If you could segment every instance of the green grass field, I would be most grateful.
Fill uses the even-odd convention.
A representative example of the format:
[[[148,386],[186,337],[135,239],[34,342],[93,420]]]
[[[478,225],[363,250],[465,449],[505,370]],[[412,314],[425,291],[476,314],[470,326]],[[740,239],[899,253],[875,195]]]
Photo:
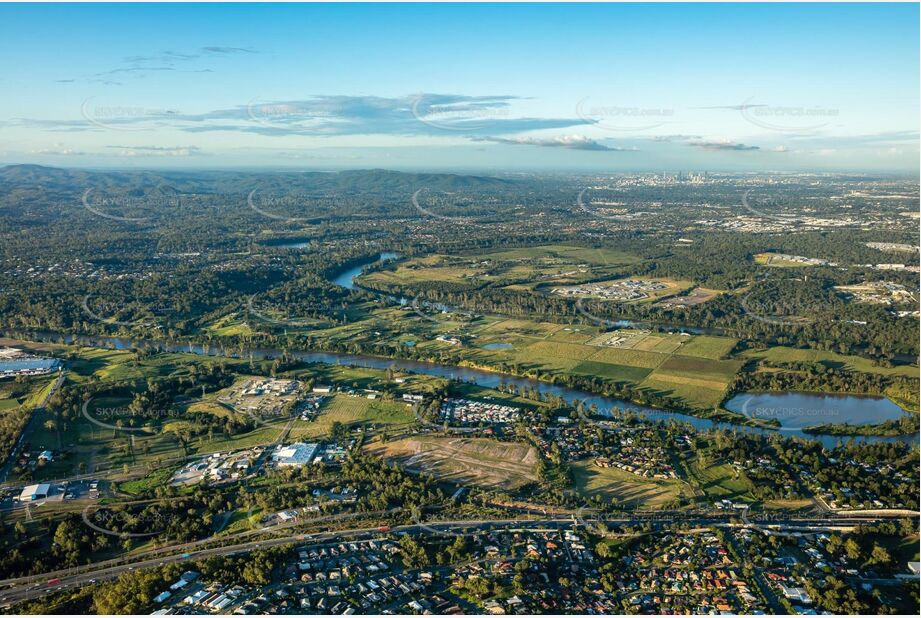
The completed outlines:
[[[637,383],[641,382],[650,374],[652,370],[648,368],[592,361],[586,361],[579,364],[572,369],[572,373],[588,376],[597,376],[614,380]]]
[[[561,325],[513,320],[503,320],[477,329],[477,349],[464,350],[464,356],[475,363],[512,365],[525,374],[569,373],[584,376],[596,376],[622,383],[632,384],[660,394],[678,398],[695,408],[710,409],[721,402],[732,379],[744,362],[737,360],[720,360],[737,344],[735,339],[719,337],[653,333],[628,330],[600,334],[597,329],[586,327],[578,333]],[[491,341],[510,342],[514,348],[506,350],[484,350],[482,346]],[[620,347],[606,345],[613,336],[625,336],[628,340]]]
[[[689,338],[677,353],[686,356],[714,359],[714,360],[727,357],[738,341],[733,338],[709,336],[696,335],[696,336]]]
[[[226,337],[251,335],[253,331],[244,319],[233,314],[233,316],[224,316],[206,327],[205,331],[210,334],[220,337]]]
[[[778,346],[763,350],[750,350],[743,353],[744,358],[763,360],[769,363],[798,362],[823,364],[829,367],[841,368],[851,371],[875,374],[911,377],[917,378],[919,370],[917,366],[907,366],[885,367],[876,365],[870,360],[862,357],[838,354],[834,352]]]
[[[144,477],[137,479],[123,482],[118,484],[118,490],[134,496],[142,494],[154,488],[166,485],[174,472],[174,467],[165,467],[154,471]]]
[[[574,283],[603,276],[618,267],[636,263],[640,258],[617,251],[565,245],[544,245],[469,255],[434,255],[411,259],[395,264],[392,268],[375,271],[363,276],[360,282],[370,286],[424,287],[428,282],[448,283],[458,288],[476,289],[485,286],[506,286],[512,289],[529,290],[550,281],[557,283]]]
[[[491,253],[484,256],[497,260],[532,260],[536,258],[544,258],[569,263],[585,263],[597,265],[609,265],[632,264],[641,260],[629,254],[613,250],[565,245],[541,245],[541,246],[512,249]]]
[[[339,422],[351,428],[361,425],[378,430],[393,431],[409,428],[415,421],[415,417],[410,407],[402,403],[381,401],[341,394],[337,394],[325,401],[317,418],[312,421],[296,420],[288,437],[292,441],[324,438],[328,436],[333,423]]]
[[[574,479],[575,488],[581,493],[588,496],[600,496],[616,505],[654,509],[661,508],[683,495],[689,495],[689,488],[682,481],[674,479],[662,480],[645,478],[616,468],[603,468],[596,466],[591,459],[571,463],[570,466]]]
[[[688,463],[688,469],[699,487],[711,501],[726,499],[735,502],[755,502],[751,492],[753,486],[751,482],[743,472],[738,472],[725,462],[703,462],[695,455]]]

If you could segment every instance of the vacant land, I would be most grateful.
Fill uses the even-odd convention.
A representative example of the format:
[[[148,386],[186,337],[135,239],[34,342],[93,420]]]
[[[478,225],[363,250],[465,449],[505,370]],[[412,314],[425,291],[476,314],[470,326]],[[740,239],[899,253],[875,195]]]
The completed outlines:
[[[635,263],[640,260],[634,256],[616,251],[564,245],[545,245],[472,255],[435,255],[412,259],[394,265],[390,268],[369,273],[361,278],[361,283],[371,287],[424,287],[427,282],[449,283],[459,288],[502,287],[521,290],[532,289],[545,283],[574,283],[603,276],[616,267]]]
[[[657,306],[672,308],[682,308],[700,305],[717,297],[722,291],[697,287],[691,290],[686,294],[679,296],[675,296],[659,302]]]
[[[830,367],[841,368],[851,371],[918,378],[918,367],[905,365],[892,367],[885,367],[874,364],[872,360],[856,356],[838,354],[834,352],[777,346],[764,350],[752,350],[744,352],[743,357],[762,360],[768,363],[779,363],[798,362],[822,364]]]
[[[235,313],[224,317],[215,321],[204,329],[206,333],[215,336],[222,337],[245,336],[252,335],[252,331],[244,316],[240,316]]]
[[[320,414],[312,421],[295,420],[289,435],[291,441],[324,438],[328,436],[334,423],[339,423],[352,429],[363,426],[369,429],[387,431],[397,431],[408,428],[415,422],[415,417],[410,407],[403,403],[389,402],[342,394],[337,394],[323,402]]]
[[[27,378],[21,382],[10,379],[0,381],[0,412],[17,409],[21,406],[28,408],[34,407],[43,400],[55,381],[53,376],[37,376]]]
[[[688,468],[697,485],[711,501],[726,499],[735,502],[755,502],[751,492],[753,485],[744,472],[735,470],[732,466],[724,462],[703,461],[695,455],[688,463]]]
[[[754,256],[754,260],[756,264],[782,268],[796,268],[820,265],[822,261],[802,256],[794,256],[782,254],[768,253],[761,253]]]
[[[517,443],[504,443],[487,439],[418,437],[383,443],[377,442],[365,448],[372,454],[397,461],[410,471],[434,474],[437,478],[459,485],[472,485],[513,490],[537,480],[535,469],[538,458],[537,452],[533,447]]]
[[[679,480],[659,480],[649,479],[615,468],[602,468],[595,465],[591,459],[571,463],[576,490],[587,496],[599,495],[617,505],[654,509],[660,508],[674,501],[684,494],[689,494],[689,489],[686,484]]]

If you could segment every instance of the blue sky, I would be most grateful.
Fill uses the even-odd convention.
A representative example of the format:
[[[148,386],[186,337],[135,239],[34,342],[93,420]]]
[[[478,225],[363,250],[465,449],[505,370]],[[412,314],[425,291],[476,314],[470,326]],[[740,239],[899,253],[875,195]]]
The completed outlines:
[[[382,167],[405,169],[611,171],[660,170],[836,170],[917,172],[919,161],[919,9],[917,4],[723,4],[293,5],[215,4],[108,5],[0,5],[0,162],[89,167],[244,167],[328,169]]]

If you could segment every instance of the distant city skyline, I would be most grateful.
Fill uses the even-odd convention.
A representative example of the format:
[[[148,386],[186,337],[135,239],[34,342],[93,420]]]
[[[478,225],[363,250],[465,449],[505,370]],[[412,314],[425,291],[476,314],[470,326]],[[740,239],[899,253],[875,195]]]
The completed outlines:
[[[919,6],[908,4],[750,4],[260,5],[256,4],[72,5],[0,5],[0,49],[6,62],[0,72],[0,165],[31,163],[63,167],[130,168],[260,168],[608,172],[680,170],[713,171],[848,171],[917,173],[919,164]]]

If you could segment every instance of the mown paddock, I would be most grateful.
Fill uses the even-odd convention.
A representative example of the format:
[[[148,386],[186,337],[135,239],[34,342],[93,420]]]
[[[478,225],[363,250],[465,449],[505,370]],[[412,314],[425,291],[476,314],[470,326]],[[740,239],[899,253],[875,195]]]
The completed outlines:
[[[690,460],[688,467],[691,474],[697,482],[700,489],[712,500],[718,500],[727,499],[733,501],[755,502],[754,498],[751,493],[753,487],[752,483],[744,473],[736,470],[726,462],[708,462],[703,466],[697,456]]]
[[[361,425],[373,425],[376,429],[391,431],[407,428],[415,422],[415,417],[410,407],[403,403],[389,402],[342,394],[336,394],[323,402],[319,414],[314,420],[308,421],[297,419],[294,423],[289,434],[288,441],[292,441],[324,438],[328,436],[334,423],[339,423],[351,429]]]
[[[720,337],[701,335],[695,335],[682,345],[680,349],[676,352],[683,356],[697,357],[717,360],[728,356],[737,343],[736,339],[725,337]]]
[[[669,357],[669,355],[632,349],[608,348],[597,349],[594,353],[588,356],[586,360],[653,369],[663,364]]]
[[[653,370],[648,368],[591,361],[584,361],[573,368],[573,373],[588,376],[596,376],[613,380],[626,381],[637,383],[642,382]]]
[[[679,355],[672,355],[657,369],[662,372],[695,378],[709,378],[726,381],[732,378],[742,366],[743,362],[735,360],[713,360],[704,358]]]
[[[742,354],[743,358],[763,360],[769,363],[786,363],[790,362],[821,363],[844,368],[851,371],[917,378],[919,369],[916,365],[901,365],[893,367],[885,367],[874,364],[872,360],[856,356],[844,355],[829,351],[793,348],[782,346],[777,346],[762,350],[748,350]]]
[[[571,462],[570,467],[573,475],[575,488],[585,496],[599,496],[618,505],[654,509],[660,508],[683,495],[690,495],[690,488],[682,481],[675,479],[649,479],[615,468],[602,468],[595,465],[591,459]]]
[[[553,340],[553,335],[538,339],[529,345],[523,346],[516,340],[514,349],[489,351],[478,349],[469,358],[483,362],[518,364],[519,370],[593,376],[618,382],[631,383],[659,394],[679,398],[694,407],[708,409],[720,403],[732,378],[741,368],[743,361],[721,359],[737,344],[735,339],[718,337],[652,333],[640,333],[625,344],[631,347],[619,347]],[[592,342],[604,343],[611,336],[586,334]],[[654,350],[672,350],[667,352],[638,349],[645,346]],[[532,322],[531,330],[537,330]]]
[[[587,263],[602,266],[610,266],[634,264],[642,260],[639,257],[612,249],[584,247],[569,245],[539,245],[539,246],[502,250],[482,255],[494,260],[518,260],[527,259],[531,260],[543,258],[572,263]]]

